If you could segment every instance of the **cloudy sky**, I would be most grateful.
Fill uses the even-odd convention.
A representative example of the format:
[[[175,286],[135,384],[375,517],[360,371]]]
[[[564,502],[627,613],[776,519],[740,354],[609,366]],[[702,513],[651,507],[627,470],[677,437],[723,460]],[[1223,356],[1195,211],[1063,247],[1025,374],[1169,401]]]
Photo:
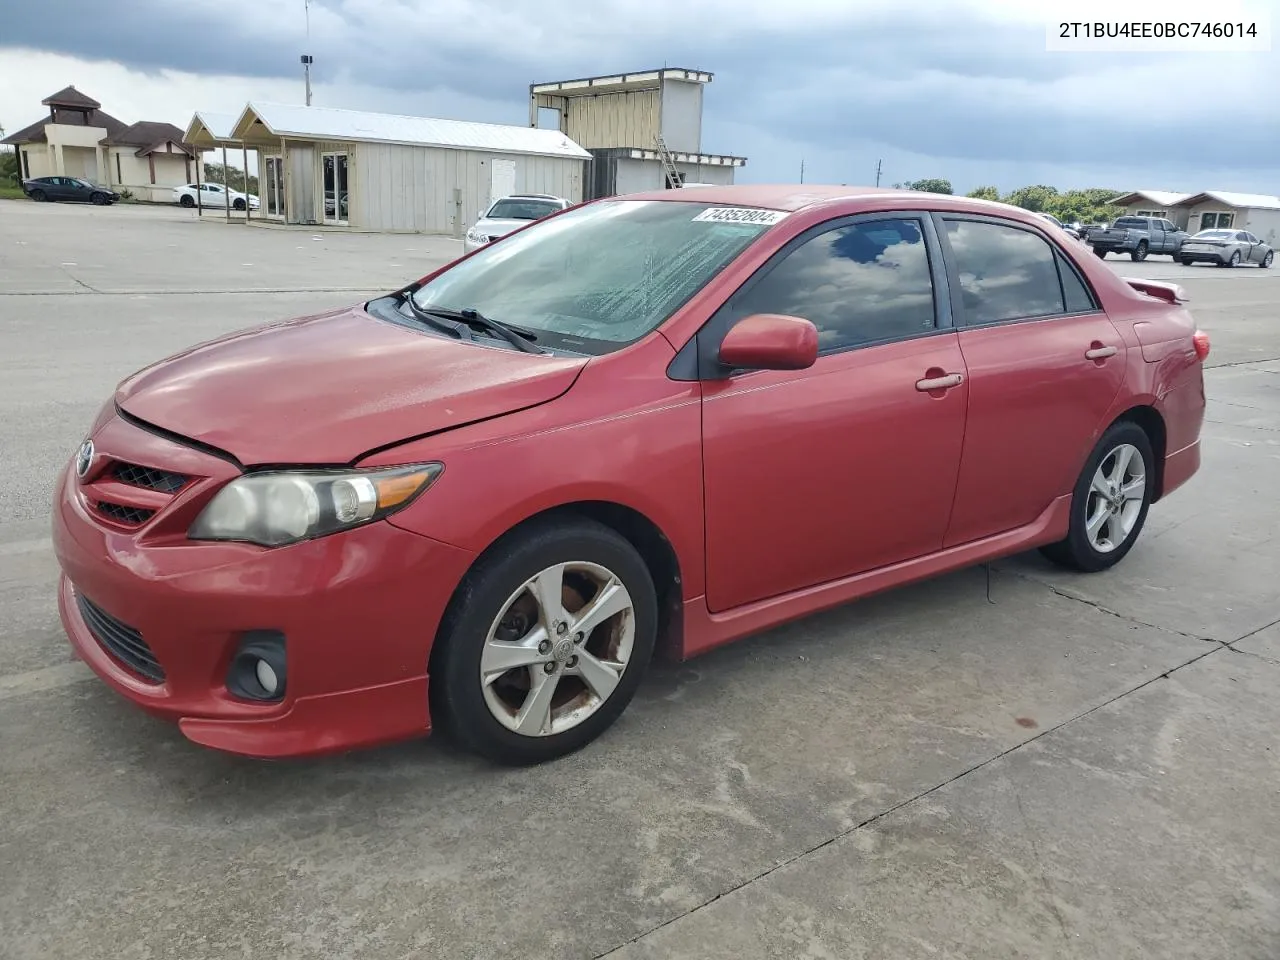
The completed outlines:
[[[308,42],[302,0],[115,0],[109,9],[81,0],[13,4],[0,35],[0,124],[11,133],[41,117],[40,99],[72,83],[122,121],[167,120],[185,127],[195,109],[236,113],[251,99],[302,102],[299,53],[312,52],[314,101],[318,105],[498,122],[526,123],[528,83],[671,65],[700,68],[716,75],[706,94],[703,150],[749,157],[739,181],[795,182],[804,161],[806,182],[872,183],[880,159],[885,183],[934,176],[949,177],[959,192],[990,182],[1005,190],[1026,184],[1280,193],[1280,49],[1256,52],[1063,52],[1046,50],[1046,21],[1097,12],[1099,0],[391,0],[311,0]],[[1222,19],[1254,16],[1272,0],[1116,1],[1103,8],[1126,19]]]

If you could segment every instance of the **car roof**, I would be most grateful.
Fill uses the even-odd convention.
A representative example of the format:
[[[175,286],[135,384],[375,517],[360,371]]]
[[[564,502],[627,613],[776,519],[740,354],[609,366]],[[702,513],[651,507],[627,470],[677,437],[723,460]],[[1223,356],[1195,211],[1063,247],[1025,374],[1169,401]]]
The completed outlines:
[[[526,193],[524,194],[513,194],[505,196],[499,199],[530,199],[545,200],[562,201],[565,199],[552,195]]]
[[[918,209],[1002,217],[1030,224],[1044,224],[1044,219],[1025,209],[1001,202],[946,194],[863,186],[806,184],[784,185],[737,185],[701,187],[686,195],[681,189],[666,189],[606,198],[614,199],[679,202],[772,209],[794,213],[815,207],[840,205],[848,213],[856,213],[860,207],[868,211],[897,209],[901,210]]]

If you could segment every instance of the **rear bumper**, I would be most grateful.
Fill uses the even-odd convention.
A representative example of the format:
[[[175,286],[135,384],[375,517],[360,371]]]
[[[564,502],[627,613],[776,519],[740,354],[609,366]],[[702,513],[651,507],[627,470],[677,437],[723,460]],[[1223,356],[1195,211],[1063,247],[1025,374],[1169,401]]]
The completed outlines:
[[[1180,260],[1193,263],[1200,262],[1225,263],[1227,258],[1220,253],[1214,252],[1191,252],[1179,251],[1176,256]]]
[[[1161,490],[1161,499],[1186,483],[1197,473],[1201,462],[1201,445],[1199,439],[1191,444],[1173,453],[1167,455],[1164,462],[1163,479]]]

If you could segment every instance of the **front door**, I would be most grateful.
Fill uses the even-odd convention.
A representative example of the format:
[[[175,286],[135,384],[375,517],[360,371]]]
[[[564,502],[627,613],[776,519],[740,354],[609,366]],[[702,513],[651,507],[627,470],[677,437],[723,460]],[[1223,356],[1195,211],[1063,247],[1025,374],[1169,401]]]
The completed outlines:
[[[755,313],[778,313],[808,318],[819,328],[821,353],[813,368],[801,372],[747,371],[702,385],[708,606],[717,612],[938,551],[947,528],[965,428],[967,385],[956,333],[940,323],[933,289],[942,285],[940,260],[927,239],[932,229],[917,215],[877,215],[844,219],[814,228],[791,243],[736,292],[699,335],[699,349],[713,350],[734,322]]]
[[[269,156],[265,158],[263,172],[266,212],[267,216],[283,218],[285,214],[283,167],[283,159],[279,156]]]
[[[322,157],[323,173],[323,223],[343,225],[348,224],[348,155],[344,153],[324,153]]]
[[[946,215],[935,218],[947,243],[960,293],[956,310],[959,340],[969,378],[969,413],[953,514],[946,541],[950,547],[1031,524],[1059,496],[1070,493],[1125,378],[1126,348],[1121,336],[1070,262],[1036,231],[1012,222]]]

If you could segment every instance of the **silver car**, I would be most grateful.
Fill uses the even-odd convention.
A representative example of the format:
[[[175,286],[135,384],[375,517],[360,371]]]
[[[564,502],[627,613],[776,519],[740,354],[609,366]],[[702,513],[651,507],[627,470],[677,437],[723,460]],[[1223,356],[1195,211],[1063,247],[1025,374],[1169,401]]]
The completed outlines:
[[[531,222],[572,206],[570,201],[555,196],[535,194],[521,194],[503,197],[494,202],[486,211],[481,211],[478,220],[467,232],[464,238],[464,252],[469,253]]]
[[[1253,263],[1262,268],[1269,268],[1274,260],[1274,251],[1272,247],[1247,231],[1231,229],[1211,229],[1201,231],[1185,240],[1174,258],[1185,266],[1200,262],[1212,262],[1221,267],[1234,267],[1244,263]]]

